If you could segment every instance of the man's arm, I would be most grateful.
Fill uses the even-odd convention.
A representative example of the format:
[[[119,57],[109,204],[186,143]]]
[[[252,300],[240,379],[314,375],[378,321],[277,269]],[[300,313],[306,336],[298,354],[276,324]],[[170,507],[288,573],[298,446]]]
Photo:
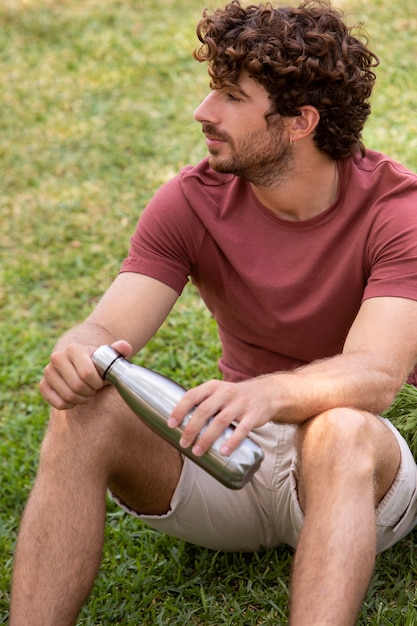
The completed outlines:
[[[41,393],[49,403],[59,409],[67,409],[79,404],[85,404],[104,384],[91,360],[94,350],[101,345],[110,344],[127,357],[140,350],[155,333],[167,316],[178,297],[177,292],[163,283],[147,276],[133,273],[121,273],[115,280],[94,310],[84,322],[67,332],[57,343],[51,357],[50,363],[46,366],[40,386]]]
[[[342,354],[320,362],[313,363],[295,372],[301,388],[305,388],[310,398],[305,407],[295,401],[295,421],[301,421],[324,410],[338,406],[349,406],[375,413],[380,413],[390,405],[399,389],[413,368],[417,360],[417,336],[415,331],[417,320],[417,302],[403,298],[381,297],[366,300],[362,305],[347,337]]]
[[[174,410],[171,422],[172,426],[182,421],[183,417],[194,405],[199,405],[185,430],[182,442],[185,447],[192,444],[204,424],[211,415],[217,415],[209,428],[193,450],[197,454],[204,453],[218,437],[225,427],[233,421],[239,422],[234,434],[228,441],[229,452],[233,450],[252,429],[271,420],[283,423],[301,423],[326,410],[338,407],[352,407],[378,414],[388,407],[417,361],[417,302],[402,298],[382,297],[367,300],[363,303],[347,337],[342,354],[310,364],[292,372],[282,372],[264,376],[239,383],[225,383],[221,381],[210,381],[188,392]]]

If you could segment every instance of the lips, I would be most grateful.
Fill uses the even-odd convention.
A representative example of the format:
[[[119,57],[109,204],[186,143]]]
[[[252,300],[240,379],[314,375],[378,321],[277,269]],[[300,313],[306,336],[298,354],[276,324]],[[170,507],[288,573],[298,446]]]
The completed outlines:
[[[224,141],[225,139],[225,137],[221,135],[210,132],[204,132],[204,129],[203,132],[208,140],[219,141]]]
[[[210,148],[214,148],[220,145],[225,143],[225,140],[217,138],[209,137],[211,136],[206,136],[206,143],[209,149]]]
[[[206,136],[206,140],[207,144],[211,144],[222,143],[226,141],[227,141],[227,139],[224,135],[213,132],[213,128],[207,125],[203,125],[202,127],[202,131],[205,136]]]

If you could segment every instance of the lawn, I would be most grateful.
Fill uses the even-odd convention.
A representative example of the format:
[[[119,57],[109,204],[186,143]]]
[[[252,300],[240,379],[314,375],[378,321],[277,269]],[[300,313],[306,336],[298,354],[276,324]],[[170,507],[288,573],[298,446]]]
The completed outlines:
[[[200,129],[192,118],[193,109],[207,92],[207,71],[190,57],[195,43],[195,25],[206,3],[183,0],[59,0],[3,0],[0,9],[0,157],[1,161],[0,204],[0,453],[1,484],[0,515],[0,623],[7,622],[12,554],[20,516],[35,476],[39,446],[49,412],[36,387],[56,338],[66,329],[85,317],[117,272],[141,210],[157,188],[185,164],[198,161],[206,152]],[[286,547],[252,556],[215,553],[162,536],[127,517],[109,502],[103,565],[89,600],[79,617],[79,626],[126,624],[233,625],[286,624],[292,551]],[[345,0],[341,3],[352,21],[365,21],[374,50],[381,58],[371,117],[365,133],[366,145],[388,153],[417,171],[417,130],[415,118],[417,91],[417,11],[414,0],[374,0]],[[187,387],[218,375],[216,364],[219,348],[215,326],[192,288],[187,288],[172,316],[138,359],[140,363],[163,372]],[[376,569],[358,624],[413,626],[417,625],[417,530],[378,559]],[[417,393],[407,388],[391,411],[417,453],[415,429]]]

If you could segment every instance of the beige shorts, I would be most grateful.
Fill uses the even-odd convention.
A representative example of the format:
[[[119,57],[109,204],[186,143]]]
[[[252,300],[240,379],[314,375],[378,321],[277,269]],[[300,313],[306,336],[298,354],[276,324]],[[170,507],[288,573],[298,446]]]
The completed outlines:
[[[231,551],[256,551],[262,548],[270,548],[285,544],[295,547],[303,524],[304,516],[298,501],[296,486],[297,461],[294,444],[295,426],[269,423],[250,434],[264,450],[265,458],[252,480],[240,490],[234,491],[223,486],[186,457],[183,470],[168,513],[162,516],[140,515],[130,509],[113,496],[114,500],[123,508],[157,530],[198,545],[216,550]],[[377,551],[381,552],[394,544],[410,532],[417,523],[417,466],[405,441],[389,421],[384,420],[397,438],[401,451],[401,464],[394,483],[377,508]]]

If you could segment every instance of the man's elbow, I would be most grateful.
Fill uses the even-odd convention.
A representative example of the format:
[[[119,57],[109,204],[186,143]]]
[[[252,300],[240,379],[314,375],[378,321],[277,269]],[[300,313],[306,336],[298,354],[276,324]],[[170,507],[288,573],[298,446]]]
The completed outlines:
[[[380,414],[391,406],[404,383],[406,382],[408,375],[397,371],[386,371],[381,374],[381,379],[379,389],[380,390],[375,399],[377,407],[376,408],[375,413]]]

